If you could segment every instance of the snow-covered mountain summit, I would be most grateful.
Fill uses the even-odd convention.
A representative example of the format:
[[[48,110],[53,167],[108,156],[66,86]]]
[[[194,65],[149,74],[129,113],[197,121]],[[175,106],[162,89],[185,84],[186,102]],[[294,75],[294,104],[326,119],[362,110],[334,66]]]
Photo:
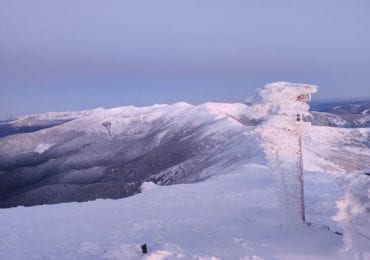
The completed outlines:
[[[232,169],[246,163],[254,163],[265,164],[265,154],[261,146],[261,140],[255,128],[260,123],[261,115],[279,109],[292,114],[297,107],[284,106],[284,97],[288,100],[294,98],[299,87],[315,91],[312,85],[290,85],[284,82],[269,85],[258,92],[268,99],[259,101],[262,106],[250,106],[250,102],[233,104],[207,103],[196,106],[182,102],[171,105],[156,105],[149,107],[123,107],[108,109],[101,108],[78,112],[50,113],[21,117],[12,122],[0,125],[0,132],[6,128],[0,140],[0,207],[92,200],[99,198],[119,198],[129,196],[139,192],[140,185],[145,181],[152,181],[161,185],[198,182],[206,179],[211,176],[226,173]],[[321,126],[314,126],[306,137],[306,168],[310,170],[343,173],[370,167],[369,128],[346,129]],[[293,87],[293,92],[286,91],[286,86]],[[302,108],[309,109],[302,103]]]

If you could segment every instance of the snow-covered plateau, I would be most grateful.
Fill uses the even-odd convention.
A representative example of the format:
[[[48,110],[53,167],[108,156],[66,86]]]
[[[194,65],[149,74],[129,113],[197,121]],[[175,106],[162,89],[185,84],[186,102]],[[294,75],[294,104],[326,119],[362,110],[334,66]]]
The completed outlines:
[[[257,90],[255,96],[236,104],[207,103],[197,106],[181,102],[170,105],[156,105],[149,107],[124,107],[108,109],[101,108],[78,112],[52,113],[20,117],[0,124],[0,259],[235,259],[370,259],[370,129],[367,103],[356,104],[356,111],[352,106],[336,104],[310,113],[308,104],[299,100],[317,92],[317,86],[279,82],[269,84]],[[301,198],[298,172],[304,166],[304,207],[297,211]],[[305,119],[303,132],[297,130],[298,115]],[[305,223],[296,217],[305,211]],[[149,252],[143,255],[141,247],[145,243]],[[301,148],[303,149],[303,163],[299,163]],[[303,146],[300,146],[300,133],[303,133]]]

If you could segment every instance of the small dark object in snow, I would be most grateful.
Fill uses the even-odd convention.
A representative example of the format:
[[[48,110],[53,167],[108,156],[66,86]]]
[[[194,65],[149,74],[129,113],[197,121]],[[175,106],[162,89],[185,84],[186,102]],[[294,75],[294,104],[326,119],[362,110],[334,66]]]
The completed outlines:
[[[148,245],[145,244],[141,245],[141,247],[143,254],[147,254],[148,252],[147,246]]]
[[[110,121],[106,121],[101,124],[107,129],[109,136],[111,136],[111,125],[112,125]]]
[[[366,172],[365,175],[370,176],[370,172]]]

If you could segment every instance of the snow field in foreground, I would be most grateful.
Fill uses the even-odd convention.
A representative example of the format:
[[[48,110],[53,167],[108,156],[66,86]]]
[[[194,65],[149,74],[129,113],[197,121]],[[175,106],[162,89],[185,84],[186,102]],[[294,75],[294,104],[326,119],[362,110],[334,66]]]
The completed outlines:
[[[163,187],[148,183],[144,185],[142,194],[119,200],[99,200],[83,203],[70,203],[55,205],[36,206],[29,208],[20,207],[1,210],[0,219],[2,224],[0,228],[0,259],[180,259],[348,259],[344,253],[339,253],[343,244],[340,236],[320,226],[289,226],[275,194],[272,175],[267,167],[259,165],[245,165],[229,174],[215,177],[201,183],[167,186]],[[335,209],[335,200],[339,194],[332,174],[307,174],[308,220],[322,221],[334,226],[330,219]],[[140,246],[143,242],[147,244],[149,249],[149,255],[141,255]],[[323,180],[332,184],[333,188],[325,190],[319,187]]]

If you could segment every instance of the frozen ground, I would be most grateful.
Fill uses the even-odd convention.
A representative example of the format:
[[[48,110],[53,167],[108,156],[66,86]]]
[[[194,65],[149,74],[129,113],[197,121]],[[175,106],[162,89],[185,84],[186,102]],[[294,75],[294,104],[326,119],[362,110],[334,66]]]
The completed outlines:
[[[275,195],[272,175],[266,166],[255,165],[245,165],[226,175],[218,176],[202,183],[167,186],[157,186],[151,183],[143,183],[143,193],[128,198],[117,200],[100,200],[89,202],[39,206],[28,208],[20,207],[1,210],[0,219],[0,259],[182,259],[350,259],[348,255],[339,252],[343,245],[341,236],[334,233],[336,227],[331,218],[336,212],[335,201],[342,192],[335,182],[336,176],[329,174],[307,173],[308,221],[316,224],[312,226],[292,226],[286,222],[286,217]],[[145,256],[140,253],[140,246],[143,242],[148,244],[149,254]],[[331,226],[329,231],[326,226]]]

